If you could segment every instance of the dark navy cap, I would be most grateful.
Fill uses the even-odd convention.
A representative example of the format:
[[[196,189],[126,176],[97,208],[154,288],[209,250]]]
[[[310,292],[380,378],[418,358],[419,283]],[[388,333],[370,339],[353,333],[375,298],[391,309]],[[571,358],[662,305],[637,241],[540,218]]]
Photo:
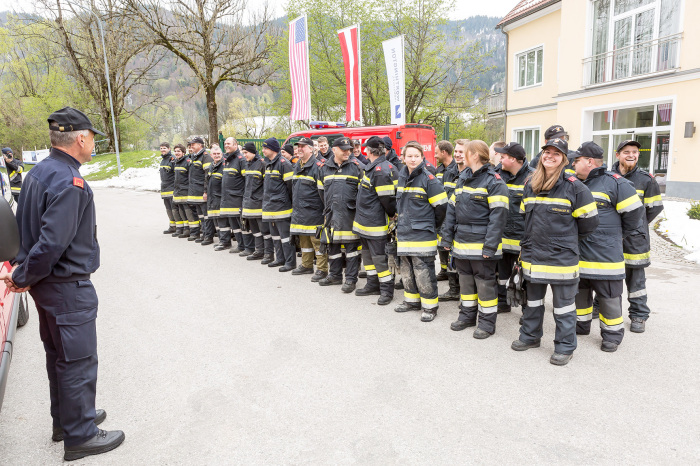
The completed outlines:
[[[392,141],[390,137],[386,136],[384,137],[383,138],[384,145],[388,150],[392,149]]]
[[[282,149],[283,150],[292,156],[294,155],[294,148],[291,144],[287,144],[283,146]]]
[[[509,155],[519,160],[526,160],[526,153],[523,147],[518,143],[516,142],[512,142],[507,145],[501,148],[494,148],[494,151],[500,153]]]
[[[2,149],[2,153],[6,155],[8,154],[12,154],[12,152],[11,148],[7,147],[6,147]]]
[[[243,150],[244,150],[250,153],[257,154],[257,149],[254,143],[252,142],[248,142],[243,145]]]
[[[300,138],[295,144],[296,145],[306,145],[313,146],[313,142],[310,138],[304,137]]]
[[[384,139],[377,136],[371,136],[363,145],[363,147],[368,147],[376,149],[385,147]]]
[[[563,127],[559,125],[554,125],[545,130],[544,136],[547,141],[551,139],[560,138],[567,135],[567,134]]]
[[[341,149],[342,150],[352,150],[353,148],[352,142],[349,138],[345,137],[342,137],[337,139],[333,142],[332,147],[337,147]]]
[[[198,143],[203,145],[205,144],[203,138],[197,136],[191,139],[190,143]]]
[[[604,152],[602,148],[594,142],[590,141],[586,141],[580,146],[575,153],[575,157],[586,157],[596,159],[604,159]]]
[[[96,130],[87,116],[82,112],[76,109],[69,107],[65,107],[51,114],[48,119],[49,127],[50,131],[68,132],[84,130],[89,130],[96,134],[103,136],[107,136],[103,132]]]
[[[267,138],[263,143],[263,147],[273,151],[276,152],[280,152],[281,148],[280,147],[279,141],[275,138]]]
[[[568,143],[562,139],[558,138],[554,138],[546,141],[545,145],[541,147],[543,150],[548,147],[553,147],[559,150],[565,155],[568,153]]]
[[[638,142],[634,140],[625,140],[620,143],[617,147],[616,152],[620,152],[625,146],[630,145],[638,147],[636,148],[641,148],[641,144]]]

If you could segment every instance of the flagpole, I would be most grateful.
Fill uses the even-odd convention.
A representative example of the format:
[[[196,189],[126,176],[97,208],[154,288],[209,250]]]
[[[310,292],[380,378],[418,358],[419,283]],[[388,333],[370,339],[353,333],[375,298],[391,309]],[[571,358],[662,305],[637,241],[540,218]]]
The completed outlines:
[[[405,90],[405,39],[403,34],[401,35],[402,57],[402,72],[404,83],[404,90],[402,94],[403,100],[402,104],[402,108],[404,113],[404,123],[407,123],[406,118],[407,112],[405,100],[406,93]]]
[[[362,88],[362,77],[361,54],[361,44],[360,25],[359,22],[357,26],[358,48],[357,52],[358,56],[358,74],[359,96],[359,112],[360,110],[359,118],[360,126],[363,126]]]

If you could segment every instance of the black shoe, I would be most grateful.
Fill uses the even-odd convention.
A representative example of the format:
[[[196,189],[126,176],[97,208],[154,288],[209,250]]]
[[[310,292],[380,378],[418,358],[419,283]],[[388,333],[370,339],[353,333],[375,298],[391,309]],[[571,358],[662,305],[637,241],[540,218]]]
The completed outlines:
[[[358,278],[367,278],[367,272],[363,270],[358,273]]]
[[[394,286],[395,291],[396,290],[400,290],[404,289],[404,286],[401,278]]]
[[[373,287],[366,283],[365,287],[356,290],[355,293],[356,296],[380,295],[380,289],[377,287]]]
[[[279,272],[287,272],[295,270],[295,269],[293,266],[289,265],[283,265],[280,269],[279,267]]]
[[[330,275],[327,275],[326,277],[318,281],[318,285],[323,286],[340,285],[343,283],[341,279],[340,278],[336,278]]]
[[[522,325],[523,323],[523,318],[524,317],[520,316],[519,321],[519,325],[523,326]]]
[[[328,274],[329,273],[321,270],[317,270],[315,274],[311,277],[311,282],[318,282],[326,278]]]
[[[231,248],[231,246],[230,244],[226,245],[227,244],[218,243],[214,248],[215,251],[219,251],[226,250]]]
[[[312,274],[314,273],[314,269],[305,267],[301,265],[292,271],[292,275],[297,275]]]
[[[301,252],[297,252],[297,257],[301,258],[302,257],[302,253]]]
[[[57,442],[63,441],[64,437],[64,431],[62,427],[53,427],[52,441]],[[106,418],[106,411],[102,409],[97,409],[94,421],[95,425],[100,425]]]
[[[214,242],[212,237],[206,237],[208,238],[204,238],[201,243],[202,246],[207,246],[213,244]]]
[[[195,243],[202,243],[204,240],[205,239],[201,237],[197,237],[199,238],[195,239]]]
[[[189,242],[190,241],[195,241],[199,239],[199,236],[195,236],[191,235],[187,238]]]
[[[421,321],[424,322],[431,322],[436,317],[437,311],[436,309],[432,310],[426,310],[424,309],[421,316]]]
[[[393,296],[381,295],[380,296],[377,301],[377,304],[380,305],[386,305],[390,304],[393,300]]]
[[[562,366],[567,364],[572,358],[574,354],[563,354],[554,352],[550,358],[550,363],[554,365]]]
[[[457,320],[452,323],[450,327],[452,331],[461,331],[469,327],[472,327],[476,325],[476,321],[469,321]]]
[[[112,450],[116,448],[124,441],[125,437],[124,432],[119,430],[111,431],[106,431],[98,429],[96,436],[82,444],[70,447],[64,447],[64,461],[71,461],[79,459],[87,456],[101,454]]]
[[[247,257],[247,260],[250,261],[260,260],[264,258],[264,254],[261,252],[257,252],[257,251]]]
[[[230,254],[239,254],[244,251],[237,246],[234,248],[232,247],[229,251]]]
[[[284,265],[284,263],[285,262],[276,260],[272,262],[266,265],[271,268],[280,267]]]
[[[461,297],[460,294],[459,290],[456,290],[450,289],[441,295],[439,295],[438,299],[440,302],[451,301],[459,301]]]
[[[343,285],[341,289],[342,292],[346,293],[350,293],[355,290],[356,286],[357,285],[353,282],[346,281]]]
[[[645,320],[644,320],[640,318],[631,318],[630,329],[631,332],[636,333],[644,333],[645,331]]]
[[[175,232],[176,230],[176,228],[174,227],[169,227],[167,230],[163,231],[163,234],[171,234]]]
[[[601,350],[605,352],[614,352],[617,350],[619,345],[613,342],[603,340],[601,346]]]
[[[497,309],[497,313],[499,314],[503,313],[507,313],[511,312],[511,306],[505,303],[498,303]]]
[[[533,342],[525,342],[519,339],[512,342],[511,348],[516,351],[524,351],[532,348],[536,348],[540,347],[541,340],[537,340]]]
[[[262,260],[261,263],[263,265],[267,265],[273,262],[274,260],[274,256],[270,254],[268,255],[264,255]]]
[[[253,254],[254,252],[255,251],[245,250],[240,253],[239,254],[240,257],[247,257]]]
[[[474,331],[473,336],[476,339],[485,339],[493,335],[493,334],[486,331],[480,328],[478,328]]]
[[[183,233],[185,232],[181,233],[176,237],[181,238],[188,238],[190,237],[188,233]]]
[[[182,233],[182,231],[178,231],[176,230],[175,232],[170,235],[173,237],[179,237]]]
[[[589,323],[587,327],[582,325],[582,322],[577,322],[576,328],[575,333],[576,331],[576,335],[589,335],[591,331],[591,325],[589,320],[588,323]]]
[[[441,269],[441,270],[436,276],[437,281],[444,281],[448,280],[448,277],[446,269]]]
[[[394,309],[394,311],[400,313],[412,311],[420,311],[422,306],[418,303],[407,303],[404,301],[398,306]]]

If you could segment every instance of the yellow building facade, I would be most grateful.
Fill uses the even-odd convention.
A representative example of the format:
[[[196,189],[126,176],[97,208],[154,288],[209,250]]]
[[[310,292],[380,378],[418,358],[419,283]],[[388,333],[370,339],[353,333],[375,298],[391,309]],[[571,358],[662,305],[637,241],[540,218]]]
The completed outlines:
[[[505,102],[505,139],[522,143],[530,157],[538,153],[547,128],[555,124],[563,126],[570,135],[569,149],[574,150],[583,142],[593,140],[605,150],[608,166],[614,164],[616,144],[627,139],[634,139],[641,143],[640,166],[654,175],[670,196],[700,199],[700,170],[694,169],[700,157],[700,135],[694,128],[700,125],[700,28],[691,26],[691,18],[700,18],[700,0],[521,0],[498,25],[507,37],[507,76]]]

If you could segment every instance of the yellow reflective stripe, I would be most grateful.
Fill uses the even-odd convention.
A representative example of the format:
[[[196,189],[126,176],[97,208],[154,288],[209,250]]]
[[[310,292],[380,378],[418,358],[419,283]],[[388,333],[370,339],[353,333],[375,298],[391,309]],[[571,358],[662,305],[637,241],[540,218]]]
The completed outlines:
[[[384,270],[386,271],[378,272],[378,275],[377,273],[378,278],[381,278],[386,276],[390,276],[391,274],[391,270]],[[366,268],[367,270],[367,267]]]
[[[449,199],[450,202],[454,204],[456,200],[455,194],[452,194]]]
[[[261,171],[251,170],[245,170],[245,175],[249,175],[249,174],[253,175],[257,174],[258,175],[262,175]],[[226,170],[225,168],[224,170]]]
[[[644,202],[645,204],[649,204],[655,202],[661,202],[662,200],[662,199],[661,195],[657,195],[655,196],[644,198]]]
[[[498,303],[498,298],[496,298],[491,300],[485,301],[480,300],[482,299],[478,299],[478,303],[483,307],[492,307],[497,305]]]
[[[610,270],[621,269],[625,266],[624,262],[606,263],[601,262],[597,262],[579,261],[579,268]]]
[[[588,214],[597,210],[597,208],[595,202],[592,202],[577,209],[573,211],[572,216],[576,218]]]
[[[293,178],[294,180],[301,179],[306,180],[314,182],[316,181],[314,177],[303,175],[294,175]]]
[[[591,314],[593,309],[592,306],[584,309],[577,309],[576,311],[578,316]]]
[[[368,271],[372,270],[376,270],[376,268],[375,266],[371,264],[367,264],[366,266],[365,264],[365,270]]]
[[[444,186],[447,187],[452,188],[456,188],[456,182],[444,182]]]
[[[525,205],[532,203],[555,204],[559,204],[571,206],[571,201],[567,199],[563,198],[555,198],[545,197],[539,196],[541,197],[531,197],[522,199]]]
[[[223,171],[226,172],[237,172],[239,171],[235,168],[224,168]]]
[[[623,317],[621,316],[616,318],[608,319],[604,317],[601,312],[601,314],[599,314],[600,321],[609,326],[613,326],[622,324],[623,322]]]
[[[650,252],[645,252],[647,253],[635,254],[630,254],[624,253],[624,258],[628,260],[640,260],[649,259],[650,257]]]
[[[523,261],[522,265],[524,269],[534,272],[549,273],[557,274],[578,272],[579,268],[579,265],[569,266],[560,266],[538,265],[534,265],[528,262]]]
[[[213,173],[212,176],[214,176],[216,178],[222,178],[222,174],[220,173]]]
[[[262,211],[263,215],[278,215],[291,214],[293,210],[294,209],[287,209],[289,210],[279,211]]]
[[[487,199],[489,204],[493,203],[500,202],[507,204],[508,204],[509,200],[508,197],[504,196],[488,196]]]
[[[380,226],[364,226],[355,221],[353,223],[353,227],[355,227],[362,230],[369,231],[379,232],[388,230],[388,225]]]
[[[438,302],[438,297],[432,298],[425,298],[421,297],[421,302],[425,304],[437,304]]]
[[[466,301],[474,301],[478,299],[478,295],[476,294],[464,295],[466,294],[461,294],[461,300]]]
[[[394,180],[393,182],[394,186],[397,186],[398,184],[398,180]]]
[[[507,184],[507,186],[509,189],[516,190],[520,190],[524,189],[524,185],[521,185]]]
[[[392,194],[395,190],[395,188],[393,184],[392,185],[378,186],[375,187],[375,191],[379,193],[380,192],[392,192]]]
[[[424,247],[437,246],[437,238],[436,240],[426,241],[398,241],[398,247]]]
[[[243,213],[252,214],[262,213],[262,209],[247,209],[246,208],[242,209],[242,211]]]
[[[412,192],[426,194],[426,192],[423,188],[419,187],[398,187],[397,191],[401,193],[405,192],[412,193]]]
[[[505,244],[509,245],[518,246],[520,245],[520,240],[504,238],[502,238],[502,243]]]
[[[239,208],[228,208],[222,207],[221,209],[220,207],[220,212],[240,212],[241,209]]]
[[[291,224],[290,227],[293,230],[316,231],[317,226],[311,226],[296,224]]]
[[[418,293],[411,293],[404,291],[404,296],[405,298],[414,299],[420,299],[420,294]]]
[[[161,195],[165,196],[169,196],[173,195],[173,191],[169,191],[167,192],[161,192]]]
[[[356,236],[354,231],[346,231],[334,230],[333,233],[334,237],[335,235],[342,236]]]
[[[283,180],[285,181],[292,177],[293,176],[293,172],[288,172],[283,175]]]
[[[203,166],[204,169],[207,169],[211,164],[209,161],[208,163],[204,163]]]
[[[349,175],[328,175],[323,178],[324,182],[328,179],[344,179],[342,180],[348,179],[355,180],[359,180],[359,178],[355,176]]]
[[[428,199],[429,203],[432,205],[439,205],[445,203],[447,199],[447,195],[444,191]],[[439,202],[442,201],[444,202]]]
[[[16,193],[14,192],[19,193],[21,189],[20,187],[11,187],[11,192]]]
[[[620,202],[616,205],[616,210],[620,211],[637,203],[641,204],[639,197],[635,194],[624,200]]]
[[[203,195],[201,196],[187,196],[187,199],[193,201],[198,201],[196,200],[203,201]]]
[[[606,199],[604,200],[610,201],[610,198],[608,194],[601,192],[591,192],[594,198]]]
[[[520,205],[520,209],[519,207],[520,213],[524,213],[525,211],[525,206],[524,202],[521,202]]]
[[[644,193],[644,191],[642,190],[637,189],[636,191],[639,195],[643,195]]]
[[[371,180],[365,175],[364,177],[363,175],[362,181],[367,183],[371,185]]]
[[[186,171],[188,170],[184,167],[175,167],[175,170],[178,171]]]
[[[461,188],[463,192],[464,191],[471,193],[475,192],[488,193],[488,190],[485,188],[474,188],[466,186],[465,187]]]

